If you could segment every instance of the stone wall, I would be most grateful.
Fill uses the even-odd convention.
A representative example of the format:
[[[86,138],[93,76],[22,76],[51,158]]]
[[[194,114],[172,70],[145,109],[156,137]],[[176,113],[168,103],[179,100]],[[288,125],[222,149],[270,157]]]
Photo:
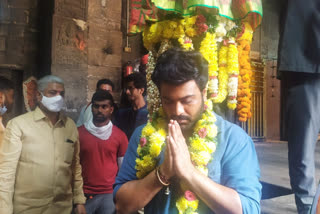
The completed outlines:
[[[0,3],[0,67],[10,69],[15,69],[22,70],[24,78],[36,74],[38,69],[37,64],[37,59],[39,55],[38,43],[39,31],[39,7],[38,0],[1,0]]]
[[[121,69],[122,47],[121,17],[121,7],[122,3],[121,1],[107,0],[90,0],[88,3],[88,26],[89,30],[88,39],[88,93],[87,99],[90,100],[93,93],[94,93],[97,81],[102,78],[107,78],[112,80],[115,85],[115,91],[114,96],[116,101],[118,101],[121,88]]]
[[[116,100],[119,100],[119,96],[121,76],[122,33],[120,29],[121,23],[121,1],[103,0],[82,0],[78,1],[72,0],[55,0],[55,8],[53,16],[52,51],[52,59],[51,72],[63,78],[66,83],[66,90],[67,112],[73,119],[77,118],[80,110],[90,99],[95,90],[96,83],[99,79],[108,78],[112,80],[116,86],[114,95]]]
[[[31,76],[38,76],[40,68],[39,60],[43,59],[45,55],[39,47],[41,46],[39,39],[42,35],[41,30],[43,23],[40,18],[40,11],[44,5],[38,0],[0,0],[0,75],[11,79],[15,84],[15,103],[13,111],[9,114],[6,113],[5,122],[14,117],[26,111],[24,107],[22,93],[22,81]],[[49,0],[45,5],[50,5]]]

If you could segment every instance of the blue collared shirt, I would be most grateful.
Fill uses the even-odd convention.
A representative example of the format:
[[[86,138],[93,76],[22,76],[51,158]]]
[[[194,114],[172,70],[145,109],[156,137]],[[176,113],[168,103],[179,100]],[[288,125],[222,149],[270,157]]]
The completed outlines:
[[[227,187],[234,189],[239,194],[244,214],[249,213],[251,214],[260,213],[261,185],[259,181],[260,175],[260,169],[254,145],[251,138],[238,126],[227,121],[216,115],[217,120],[218,132],[217,139],[218,143],[216,152],[213,155],[213,159],[208,165],[208,177],[215,182]],[[129,144],[122,166],[118,174],[114,187],[114,197],[121,186],[125,183],[132,180],[137,180],[135,165],[135,161],[138,156],[136,151],[139,144],[140,137],[143,126],[141,126],[136,129],[131,138]],[[170,194],[166,196],[164,187],[146,206],[144,212],[147,214],[178,214],[175,204],[177,197],[176,185],[170,184]],[[204,203],[200,201],[198,212],[200,214],[213,213]],[[161,164],[164,157],[164,151],[159,156]]]

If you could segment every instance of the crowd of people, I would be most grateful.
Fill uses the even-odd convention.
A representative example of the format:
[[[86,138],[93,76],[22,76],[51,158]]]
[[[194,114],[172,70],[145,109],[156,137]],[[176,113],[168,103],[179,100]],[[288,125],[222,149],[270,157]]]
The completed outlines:
[[[133,106],[113,112],[118,109],[111,94],[115,86],[110,79],[102,79],[97,82],[97,91],[93,94],[91,102],[82,108],[76,124],[63,113],[65,89],[63,80],[57,76],[49,75],[39,79],[37,83],[38,87],[37,97],[38,105],[35,110],[19,116],[9,121],[5,129],[1,120],[5,114],[11,111],[14,98],[14,84],[8,79],[0,76],[0,120],[0,199],[0,213],[111,213],[115,213],[113,198],[113,185],[128,145],[128,139],[136,127],[147,122],[147,111],[144,97],[146,89],[146,81],[145,76],[139,73],[134,73],[125,78],[125,92]],[[126,117],[124,121],[121,117]]]
[[[188,149],[188,138],[192,136],[194,127],[204,113],[206,94],[205,88],[208,80],[208,65],[199,52],[185,52],[179,49],[172,49],[163,54],[159,59],[152,79],[159,88],[164,112],[166,116],[167,139],[157,162],[158,167],[154,168],[142,179],[137,179],[136,170],[137,147],[140,143],[141,130],[148,121],[148,114],[146,98],[146,77],[139,73],[134,73],[125,78],[124,90],[131,104],[130,108],[121,108],[115,111],[116,105],[112,96],[114,85],[110,80],[104,79],[98,81],[96,91],[93,95],[90,103],[82,108],[77,124],[63,113],[65,89],[63,80],[57,76],[49,75],[38,80],[37,106],[35,110],[16,117],[9,121],[2,135],[0,147],[0,213],[30,214],[41,213],[88,213],[92,214],[109,213],[133,213],[143,208],[145,213],[175,213],[175,198],[178,193],[177,184],[184,183],[200,198],[199,207],[200,212],[211,210],[216,213],[258,213],[260,209],[261,185],[259,181],[260,171],[252,139],[240,128],[226,121],[216,114],[217,135],[215,140],[219,143],[208,165],[208,177],[194,167]],[[10,81],[3,77],[1,84],[2,99],[1,116],[12,106],[14,87]],[[163,193],[168,185],[169,193]]]

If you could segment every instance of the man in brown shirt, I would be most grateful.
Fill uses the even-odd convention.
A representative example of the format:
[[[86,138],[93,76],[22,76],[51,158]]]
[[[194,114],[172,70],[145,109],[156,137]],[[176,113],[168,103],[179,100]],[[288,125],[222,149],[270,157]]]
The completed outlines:
[[[7,214],[70,214],[74,204],[76,213],[85,214],[86,212],[84,207],[85,199],[83,192],[83,183],[81,175],[81,167],[79,163],[79,145],[77,128],[74,122],[60,112],[64,104],[64,84],[62,80],[55,76],[46,76],[38,81],[38,107],[33,111],[17,117],[9,121],[2,144],[0,144],[0,213]]]

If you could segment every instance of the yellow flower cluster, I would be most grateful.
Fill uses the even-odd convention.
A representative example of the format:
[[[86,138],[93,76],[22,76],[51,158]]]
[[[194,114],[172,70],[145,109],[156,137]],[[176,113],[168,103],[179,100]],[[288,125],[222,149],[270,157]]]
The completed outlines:
[[[192,40],[188,37],[184,35],[182,35],[178,40],[179,44],[180,42],[181,47],[187,51],[189,51],[194,50]]]
[[[187,27],[190,25],[186,25],[186,21],[182,19],[175,19],[171,20],[167,20],[159,22],[154,23],[150,26],[145,28],[143,32],[143,39],[144,45],[148,50],[152,50],[155,44],[162,41],[166,39],[177,39],[183,35],[185,35],[185,31],[189,30],[190,32],[191,27]],[[186,33],[187,36],[191,35]]]
[[[190,37],[193,37],[197,35],[197,32],[195,28],[195,24],[197,19],[197,16],[191,16],[193,17],[188,17],[182,22],[185,23],[185,34]]]
[[[219,83],[219,91],[217,96],[216,97],[212,97],[213,102],[216,103],[220,103],[224,101],[227,96],[228,73],[227,66],[228,47],[223,45],[220,49],[219,52],[219,73],[218,77]]]
[[[144,137],[148,137],[149,136],[157,130],[150,124],[152,123],[147,123],[147,124],[142,131],[141,135]]]
[[[206,36],[205,37],[201,42],[199,51],[208,62],[208,76],[209,74],[208,90],[209,96],[215,97],[218,93],[218,78],[217,80],[218,74],[218,65],[217,46],[216,41],[215,34],[208,32],[206,32]]]
[[[138,178],[142,178],[148,174],[148,172],[152,171],[156,166],[156,162],[154,158],[149,155],[147,155],[142,158],[144,159],[136,159],[136,166],[137,172],[136,174]]]
[[[143,41],[144,45],[148,50],[152,50],[155,44],[160,42],[164,40],[175,39],[180,39],[180,43],[181,43],[181,39],[185,36],[191,38],[197,35],[198,34],[197,30],[196,25],[197,16],[193,16],[191,17],[187,17],[183,19],[178,19],[166,20],[159,22],[154,23],[150,26],[145,28],[143,32]],[[192,44],[192,41],[191,44],[187,43],[184,45],[188,48],[185,50],[189,50]]]
[[[179,214],[185,214],[188,209],[188,213],[193,214],[197,214],[196,210],[197,210],[199,202],[199,200],[189,201],[183,197],[182,197],[178,199],[176,203],[176,206],[179,211]],[[191,207],[191,211],[190,209]]]
[[[229,44],[228,49],[228,58],[227,63],[228,71],[229,75],[235,74],[236,75],[240,74],[239,73],[238,53],[238,51],[235,43],[233,42]]]
[[[136,159],[136,170],[137,170],[136,174],[138,178],[142,178],[155,168],[156,164],[156,162],[155,158],[158,157],[161,152],[162,147],[165,141],[166,136],[166,132],[164,129],[160,129],[156,130],[149,121],[146,126],[143,129],[141,134],[140,145],[138,145],[137,152],[139,156],[140,157]],[[149,153],[146,155],[142,155],[146,152]],[[143,145],[143,141],[145,141],[144,143]]]
[[[218,76],[218,61],[217,50],[217,46],[215,38],[215,34],[208,32],[207,31],[205,37],[201,42],[199,51],[208,62],[208,64],[209,70],[208,68],[209,77],[212,76]]]
[[[244,27],[244,32],[241,36],[241,37],[237,39],[238,41],[242,40],[246,40],[247,41],[251,44],[252,42],[253,34],[253,30],[251,25],[249,24],[251,23],[245,22],[243,23]]]

